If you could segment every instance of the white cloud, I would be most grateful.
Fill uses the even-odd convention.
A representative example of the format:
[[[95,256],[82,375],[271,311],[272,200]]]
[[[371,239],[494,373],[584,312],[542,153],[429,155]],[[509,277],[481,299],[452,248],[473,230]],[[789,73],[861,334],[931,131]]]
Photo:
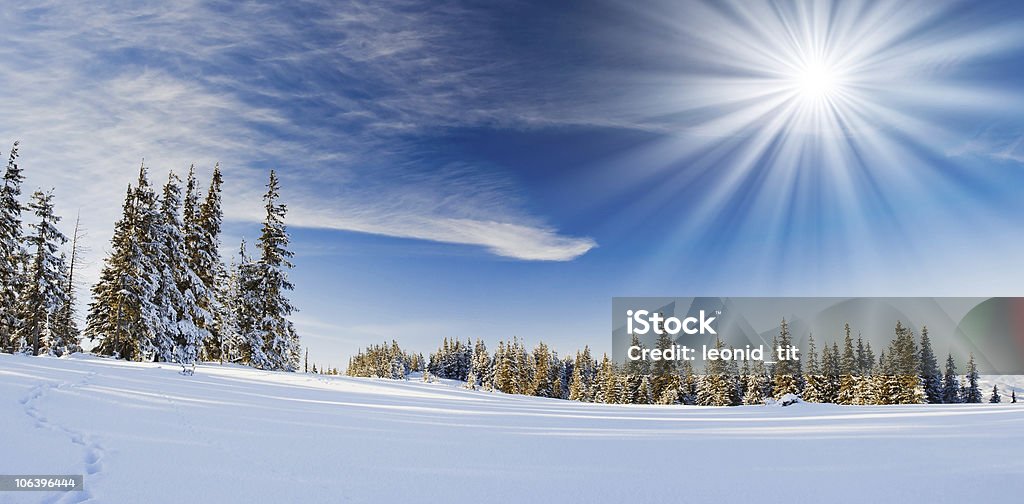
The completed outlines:
[[[219,12],[201,2],[138,2],[131,5],[53,1],[28,7],[5,6],[0,22],[4,27],[0,56],[0,142],[22,139],[22,160],[29,186],[56,187],[59,210],[70,219],[80,208],[94,254],[102,256],[128,183],[133,181],[143,157],[152,168],[152,179],[159,184],[169,168],[181,172],[195,162],[204,178],[219,160],[226,176],[225,207],[228,219],[255,220],[262,216],[259,200],[268,168],[282,167],[290,224],[480,246],[500,256],[526,260],[571,260],[595,246],[591,239],[564,236],[518,202],[518,187],[493,169],[482,175],[463,165],[455,177],[449,169],[417,165],[409,160],[417,152],[396,134],[421,134],[447,126],[498,122],[494,118],[508,111],[484,107],[482,96],[504,85],[479,52],[446,45],[455,34],[445,16],[471,16],[452,5],[425,10],[375,2],[339,6],[302,2],[283,8],[270,4],[223,5]],[[291,20],[286,16],[299,11],[306,13]]]

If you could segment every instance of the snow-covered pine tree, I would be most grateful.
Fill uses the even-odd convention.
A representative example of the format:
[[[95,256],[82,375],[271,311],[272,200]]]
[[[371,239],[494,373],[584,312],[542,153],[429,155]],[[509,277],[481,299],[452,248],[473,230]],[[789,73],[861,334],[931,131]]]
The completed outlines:
[[[99,281],[93,286],[93,298],[87,318],[86,334],[93,340],[100,340],[94,351],[104,355],[111,355],[129,360],[139,360],[153,351],[152,340],[154,325],[158,320],[154,300],[159,270],[154,262],[158,240],[156,236],[160,216],[155,194],[148,181],[147,168],[141,165],[136,187],[129,186],[124,205],[122,218],[115,226],[111,252],[106,259]]]
[[[293,267],[290,258],[294,255],[288,248],[289,238],[284,221],[286,213],[286,205],[278,203],[280,187],[276,173],[272,169],[264,198],[266,211],[261,234],[256,245],[261,253],[260,258],[255,266],[255,292],[248,293],[257,295],[260,302],[257,323],[257,331],[262,342],[265,359],[253,362],[256,368],[293,371],[297,368],[299,356],[299,337],[288,317],[296,310],[286,296],[286,292],[294,288],[287,275],[287,270]]]
[[[229,339],[229,352],[237,355],[231,361],[237,361],[247,365],[258,367],[256,363],[265,364],[267,359],[264,347],[263,335],[259,330],[259,319],[262,307],[262,301],[259,295],[258,275],[257,266],[248,253],[246,240],[242,239],[240,244],[238,257],[232,286],[233,296],[229,299],[233,306],[232,310],[236,334],[234,343]]]
[[[473,351],[473,360],[469,375],[467,378],[467,384],[473,389],[480,387],[486,390],[490,390],[491,386],[489,379],[493,374],[491,371],[491,360],[483,340],[478,338]]]
[[[967,366],[966,375],[967,386],[963,389],[963,402],[968,403],[980,403],[982,399],[982,395],[979,388],[979,376],[976,364],[972,352]]]
[[[790,393],[799,395],[800,391],[798,385],[797,377],[799,373],[797,362],[792,360],[780,360],[775,364],[773,394],[776,398],[780,398],[784,395]],[[785,319],[781,319],[780,330],[776,348],[784,348],[792,345],[792,341],[788,325]]]
[[[605,353],[598,370],[597,379],[600,389],[600,395],[594,400],[608,404],[614,404],[618,402],[620,395],[621,385],[617,378],[617,373],[614,365]]]
[[[64,276],[67,272],[63,256],[58,250],[68,241],[56,226],[61,218],[54,213],[52,192],[44,192],[36,190],[32,195],[27,208],[35,215],[36,221],[28,225],[31,230],[25,238],[30,260],[22,293],[19,297],[18,318],[21,322],[16,334],[23,351],[29,351],[33,355],[44,353],[59,355],[66,353],[69,346],[76,346],[75,342],[61,341],[52,332],[52,323],[67,304],[68,298]]]
[[[197,293],[205,292],[206,288],[188,257],[183,223],[181,215],[181,195],[178,176],[171,173],[163,189],[160,206],[159,243],[157,259],[162,269],[154,304],[160,312],[161,323],[154,341],[165,341],[164,346],[158,354],[161,360],[189,364],[197,362],[204,341],[208,340],[208,331],[200,326],[212,316],[199,304]],[[166,341],[172,344],[167,348]]]
[[[19,142],[14,142],[3,177],[3,185],[0,189],[0,352],[13,352],[19,350],[15,340],[15,333],[20,325],[18,314],[18,297],[23,287],[23,259],[25,254],[22,245],[22,225],[21,216],[23,208],[19,199],[24,178],[17,162]]]
[[[569,387],[569,399],[571,400],[588,402],[593,401],[593,388],[594,364],[590,355],[589,346],[586,346],[582,352],[577,352],[577,356],[575,360]]]
[[[822,356],[822,374],[823,378],[820,392],[821,402],[828,403],[836,403],[838,399],[839,383],[841,370],[838,346],[834,341],[831,345],[824,345]]]
[[[856,395],[859,364],[856,359],[853,344],[850,325],[847,322],[844,326],[844,343],[842,355],[840,361],[840,376],[837,403],[847,405],[856,403]]]
[[[221,198],[223,179],[218,162],[214,168],[211,181],[204,200],[199,207],[193,232],[197,233],[190,241],[194,244],[190,251],[189,263],[200,281],[194,293],[196,304],[206,316],[195,321],[204,338],[203,351],[207,359],[222,359],[220,355],[224,337],[220,326],[231,323],[224,320],[225,314],[222,306],[228,294],[223,288],[226,271],[219,253],[221,228],[223,217],[221,206]]]
[[[823,386],[824,378],[821,373],[818,363],[818,359],[815,342],[812,333],[808,339],[807,349],[804,356],[805,363],[804,370],[804,380],[805,384],[802,396],[803,401],[819,403],[823,401]],[[744,404],[751,404],[744,399]]]
[[[955,364],[952,354],[948,354],[945,369],[945,374],[943,379],[942,396],[942,402],[948,404],[958,403],[961,402],[961,392]]]
[[[532,358],[535,367],[534,380],[528,391],[530,395],[541,397],[551,397],[553,389],[550,377],[550,370],[551,354],[546,344],[540,342],[534,350]]]
[[[921,341],[919,361],[919,376],[923,385],[924,389],[925,398],[928,403],[935,404],[942,403],[942,375],[938,367],[937,360],[932,348],[928,332],[927,326],[923,326],[921,332]]]
[[[75,308],[76,304],[73,275],[66,257],[63,253],[58,263],[61,269],[60,276],[66,281],[61,292],[62,296],[58,303],[59,307],[50,321],[50,334],[51,342],[50,353],[59,356],[82,351],[80,344],[80,331],[75,316]]]
[[[693,370],[693,367],[689,360],[683,360],[680,369],[680,399],[683,405],[695,405],[697,400],[697,378]]]
[[[697,404],[705,406],[728,406],[732,404],[734,399],[735,388],[728,375],[726,363],[720,359],[705,360],[705,373],[698,386],[697,393]],[[716,339],[715,348],[720,351],[725,347],[720,339]]]
[[[916,404],[924,401],[924,392],[920,382],[919,375],[920,364],[919,359],[919,352],[916,345],[913,332],[898,321],[895,330],[896,336],[891,345],[889,355],[891,365],[890,369],[892,386],[890,404]]]
[[[759,360],[753,363],[746,378],[746,385],[743,398],[743,404],[750,405],[759,405],[763,404],[767,396],[766,390],[769,380],[768,374],[763,361]]]
[[[1001,403],[1001,397],[1000,397],[997,384],[993,385],[992,393],[989,399],[989,403]]]
[[[665,393],[666,388],[669,389],[669,395],[675,394],[678,395],[678,376],[677,361],[664,359],[654,361],[651,367],[652,377],[651,383],[653,396],[660,399]],[[656,348],[663,351],[670,349],[675,344],[669,336],[667,332],[663,331],[659,336],[656,344]]]

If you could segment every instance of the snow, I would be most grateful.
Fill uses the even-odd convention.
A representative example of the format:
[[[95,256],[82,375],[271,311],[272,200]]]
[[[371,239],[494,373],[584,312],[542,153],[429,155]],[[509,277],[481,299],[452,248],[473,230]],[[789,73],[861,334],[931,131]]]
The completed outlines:
[[[145,502],[150,503],[231,502],[516,502],[540,498],[547,502],[1018,502],[1024,487],[1024,404],[1009,404],[1009,390],[1024,391],[1024,376],[986,377],[983,387],[998,383],[1006,398],[1001,405],[846,406],[803,404],[796,408],[738,407],[732,408],[601,405],[464,390],[458,382],[394,381],[262,371],[227,365],[198,365],[194,376],[183,376],[179,365],[140,364],[80,355],[63,359],[0,355],[0,474],[85,474],[86,493],[4,492],[0,502]],[[786,492],[764,492],[782,486]]]

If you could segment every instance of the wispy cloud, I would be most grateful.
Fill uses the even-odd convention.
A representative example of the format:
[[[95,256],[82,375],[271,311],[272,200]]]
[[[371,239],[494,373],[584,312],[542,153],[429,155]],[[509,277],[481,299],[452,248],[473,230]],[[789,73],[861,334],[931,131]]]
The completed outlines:
[[[228,179],[227,218],[246,221],[260,218],[259,198],[267,167],[282,169],[292,224],[479,246],[500,256],[526,260],[571,260],[596,246],[590,238],[565,236],[520,200],[520,189],[502,168],[464,162],[453,170],[451,160],[437,161],[420,152],[431,136],[448,127],[530,124],[535,111],[516,112],[516,91],[505,102],[492,99],[518,87],[483,45],[485,25],[474,12],[455,4],[420,5],[406,2],[295,2],[287,4],[189,1],[180,2],[88,3],[53,1],[31,6],[8,6],[0,14],[4,28],[0,50],[0,140],[20,138],[30,185],[57,187],[65,216],[80,208],[96,250],[102,250],[125,189],[143,157],[156,171],[182,170],[195,161],[205,174],[219,160]]]

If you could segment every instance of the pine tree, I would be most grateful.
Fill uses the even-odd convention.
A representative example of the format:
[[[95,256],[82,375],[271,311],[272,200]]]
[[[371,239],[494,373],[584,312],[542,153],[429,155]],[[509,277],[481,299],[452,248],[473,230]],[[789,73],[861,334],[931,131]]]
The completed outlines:
[[[840,361],[840,376],[837,400],[837,404],[849,405],[856,403],[856,388],[859,365],[855,355],[851,333],[851,328],[847,322],[844,326],[844,343],[842,355]]]
[[[160,216],[156,197],[148,181],[147,170],[144,164],[140,169],[136,186],[128,189],[121,219],[115,226],[112,249],[106,260],[99,281],[93,286],[93,298],[87,318],[86,333],[92,340],[101,340],[95,349],[98,353],[136,361],[154,352],[153,337],[159,318],[154,300],[160,272],[157,261],[159,241],[158,230]]]
[[[289,317],[296,310],[285,294],[294,288],[285,271],[293,267],[289,259],[294,255],[288,248],[289,238],[284,221],[286,213],[286,205],[278,203],[280,188],[276,173],[272,170],[264,198],[266,212],[261,235],[256,246],[262,253],[255,267],[255,292],[248,293],[257,295],[260,302],[256,330],[258,342],[262,342],[263,358],[252,362],[257,368],[266,369],[294,371],[298,365],[299,347],[299,338]]]
[[[750,369],[749,374],[746,375],[746,385],[743,397],[743,404],[750,405],[759,405],[764,404],[765,399],[768,397],[767,388],[769,381],[769,377],[763,361],[758,360],[754,362]]]
[[[607,404],[612,404],[617,403],[620,395],[619,391],[620,389],[617,378],[617,374],[614,366],[605,353],[598,369],[597,378],[597,382],[600,388],[600,395],[594,399]]]
[[[593,401],[595,365],[590,355],[589,346],[586,346],[582,352],[577,352],[569,387],[569,399],[572,400],[589,402]]]
[[[59,356],[82,351],[80,344],[80,331],[75,318],[75,294],[72,269],[68,265],[66,256],[62,253],[58,263],[60,270],[60,277],[66,281],[61,292],[61,297],[58,301],[58,308],[51,319],[50,328],[51,346],[50,350],[51,354]]]
[[[838,397],[841,369],[839,355],[840,355],[837,344],[834,341],[833,344],[824,346],[822,354],[822,373],[823,377],[820,394],[821,402],[828,403],[837,403]]]
[[[535,367],[534,380],[529,390],[529,394],[540,397],[551,397],[553,387],[550,377],[550,367],[551,356],[548,347],[541,341],[533,352],[533,360]]]
[[[982,399],[982,395],[979,389],[979,376],[976,364],[972,353],[970,356],[967,368],[966,376],[967,384],[963,391],[963,402],[968,403],[980,403]]]
[[[927,326],[923,326],[921,333],[921,341],[919,361],[919,375],[924,388],[925,399],[928,403],[935,404],[942,403],[942,390],[943,386],[942,379],[942,375],[939,370],[936,357],[932,349],[928,332]]]
[[[35,223],[29,224],[32,231],[26,238],[30,260],[23,291],[19,297],[18,317],[22,324],[16,334],[22,348],[37,356],[43,353],[62,355],[71,347],[77,346],[77,342],[61,340],[53,331],[53,323],[69,302],[64,276],[67,270],[63,255],[58,255],[59,248],[68,240],[55,226],[61,218],[54,213],[52,192],[35,191],[27,208],[38,218]]]
[[[804,378],[805,385],[803,390],[802,399],[807,402],[823,403],[823,388],[824,380],[817,362],[817,354],[813,334],[808,337],[807,351],[805,353],[804,359],[806,363]],[[744,404],[751,404],[745,397]]]
[[[728,406],[733,404],[735,389],[729,379],[725,362],[719,359],[713,359],[705,361],[705,373],[698,386],[697,393],[697,404],[705,406]],[[716,339],[715,348],[720,351],[724,346],[720,339]]]
[[[221,197],[223,180],[218,162],[215,166],[211,181],[204,200],[195,215],[195,223],[189,228],[194,235],[187,240],[193,244],[190,248],[189,263],[199,280],[194,293],[196,305],[205,316],[196,319],[197,327],[201,329],[204,340],[203,350],[208,359],[220,359],[224,338],[222,326],[231,322],[223,320],[223,305],[228,294],[224,289],[217,287],[225,284],[226,272],[219,253],[221,228],[223,217],[221,206]]]
[[[961,403],[961,392],[955,364],[952,354],[948,354],[945,369],[945,373],[943,381],[942,394],[942,402],[948,404]]]
[[[230,326],[226,324],[222,328],[230,361],[236,361],[249,365],[266,362],[262,334],[257,330],[262,301],[259,297],[258,281],[256,264],[248,254],[246,241],[243,239],[240,244],[237,262],[234,267],[228,300],[230,317],[222,320],[230,322]]]
[[[190,364],[197,361],[203,343],[207,338],[208,332],[200,327],[199,320],[209,320],[210,314],[198,304],[196,292],[204,292],[205,287],[189,261],[181,214],[181,196],[178,176],[171,173],[163,189],[160,205],[160,217],[155,236],[158,243],[156,256],[152,259],[157,266],[158,278],[154,301],[158,316],[153,337],[157,360]]]
[[[775,365],[773,393],[776,398],[780,398],[784,395],[790,393],[795,394],[799,394],[798,382],[797,377],[800,374],[797,362],[792,360],[780,360]],[[780,333],[775,348],[787,348],[793,345],[787,322],[783,319],[780,325]]]
[[[678,395],[678,390],[678,373],[676,360],[662,359],[654,361],[651,367],[653,378],[651,382],[653,395],[660,400],[666,389],[670,389],[668,395]],[[667,333],[663,332],[659,337],[657,341],[656,348],[663,351],[670,349],[674,343]]]
[[[992,393],[989,400],[989,403],[1000,403],[1001,401],[1001,397],[1000,397],[997,384],[993,385]]]
[[[25,253],[22,247],[22,225],[21,216],[23,208],[18,199],[21,193],[21,185],[24,179],[17,161],[19,142],[14,142],[3,177],[3,185],[0,189],[0,352],[13,352],[18,350],[15,340],[15,333],[21,325],[18,316],[18,299],[24,284],[22,266]]]
[[[473,351],[473,361],[470,372],[467,378],[467,384],[470,388],[475,389],[480,386],[486,390],[490,390],[491,386],[491,378],[492,374],[491,369],[491,360],[488,354],[485,344],[482,339],[478,338]]]
[[[682,361],[680,376],[681,384],[680,399],[683,405],[693,405],[697,404],[697,378],[693,370],[693,365],[687,360]]]

